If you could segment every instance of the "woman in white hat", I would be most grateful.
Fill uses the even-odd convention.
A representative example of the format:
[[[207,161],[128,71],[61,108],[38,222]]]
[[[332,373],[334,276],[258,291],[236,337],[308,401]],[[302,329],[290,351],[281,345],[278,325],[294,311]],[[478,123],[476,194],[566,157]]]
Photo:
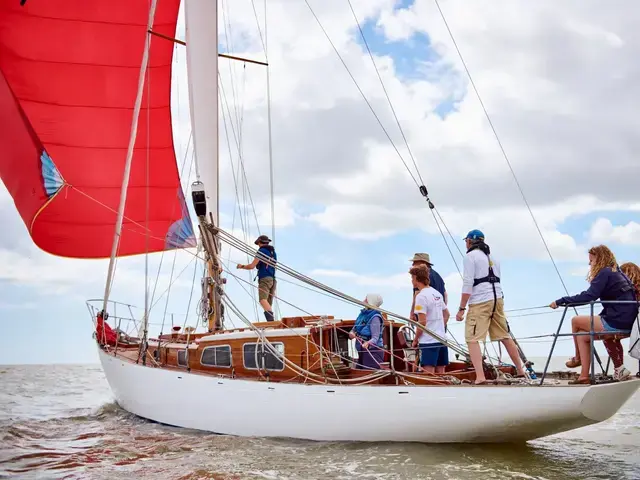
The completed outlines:
[[[368,293],[363,302],[369,305],[362,309],[356,320],[355,324],[349,335],[352,339],[356,338],[356,345],[359,355],[357,368],[364,369],[379,369],[384,357],[383,342],[383,325],[384,321],[380,312],[375,309],[382,305],[383,301],[381,295],[373,293]]]

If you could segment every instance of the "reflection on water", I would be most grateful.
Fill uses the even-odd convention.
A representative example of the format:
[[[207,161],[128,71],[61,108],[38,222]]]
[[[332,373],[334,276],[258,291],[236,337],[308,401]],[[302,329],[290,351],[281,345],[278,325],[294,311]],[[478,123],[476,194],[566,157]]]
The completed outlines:
[[[605,423],[520,445],[435,445],[413,444],[320,442],[232,437],[170,427],[146,421],[127,413],[113,403],[111,393],[99,366],[21,366],[17,367],[0,367],[0,378],[3,387],[0,393],[0,476],[23,478],[81,478],[246,479],[349,479],[353,478],[396,479],[640,479],[640,414],[640,396],[633,397],[620,413]]]

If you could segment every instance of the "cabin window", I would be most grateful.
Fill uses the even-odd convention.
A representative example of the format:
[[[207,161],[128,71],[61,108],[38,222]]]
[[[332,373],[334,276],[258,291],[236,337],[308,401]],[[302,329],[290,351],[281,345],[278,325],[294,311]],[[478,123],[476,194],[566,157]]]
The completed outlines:
[[[177,351],[177,362],[178,366],[186,367],[188,366],[187,359],[187,352],[185,349],[181,349]]]
[[[228,345],[221,346],[207,347],[203,350],[201,358],[201,364],[205,366],[224,367],[231,367],[231,347]]]
[[[277,343],[272,343],[273,347],[279,355],[277,356],[267,347],[263,344],[247,343],[243,345],[243,353],[244,367],[247,369],[257,369],[259,364],[262,369],[277,371],[284,370],[284,363],[280,356],[284,356],[284,344],[280,342]],[[256,365],[256,358],[259,363]],[[256,356],[256,348],[258,348]]]

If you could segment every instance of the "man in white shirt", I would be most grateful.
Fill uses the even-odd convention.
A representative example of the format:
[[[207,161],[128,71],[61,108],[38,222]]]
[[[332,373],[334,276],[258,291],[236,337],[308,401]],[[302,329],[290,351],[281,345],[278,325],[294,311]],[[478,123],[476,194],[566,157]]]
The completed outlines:
[[[510,336],[504,310],[504,303],[502,290],[500,282],[500,264],[490,256],[489,246],[484,243],[484,234],[479,230],[471,230],[465,238],[467,253],[464,259],[463,287],[459,310],[456,316],[457,321],[462,321],[468,303],[469,307],[465,328],[465,339],[468,345],[470,356],[476,372],[476,384],[486,383],[483,367],[482,353],[478,342],[485,341],[488,332],[491,341],[501,341],[505,347],[520,376],[524,376],[524,372],[515,342]]]
[[[446,339],[445,329],[446,325],[445,317],[448,318],[448,311],[442,293],[430,286],[429,270],[426,266],[422,265],[411,268],[410,272],[413,286],[419,290],[414,301],[414,312],[419,323],[432,332]],[[447,346],[441,343],[435,338],[418,328],[412,347],[420,347],[420,366],[426,373],[445,373],[445,368],[449,363]]]

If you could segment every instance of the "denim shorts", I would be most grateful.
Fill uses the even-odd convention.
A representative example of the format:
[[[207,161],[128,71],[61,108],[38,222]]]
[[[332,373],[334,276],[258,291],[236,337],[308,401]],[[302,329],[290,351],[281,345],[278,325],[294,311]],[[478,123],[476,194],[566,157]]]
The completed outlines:
[[[603,328],[604,331],[626,333],[630,333],[630,330],[624,330],[618,329],[609,325],[606,321],[604,317],[600,318]]]

